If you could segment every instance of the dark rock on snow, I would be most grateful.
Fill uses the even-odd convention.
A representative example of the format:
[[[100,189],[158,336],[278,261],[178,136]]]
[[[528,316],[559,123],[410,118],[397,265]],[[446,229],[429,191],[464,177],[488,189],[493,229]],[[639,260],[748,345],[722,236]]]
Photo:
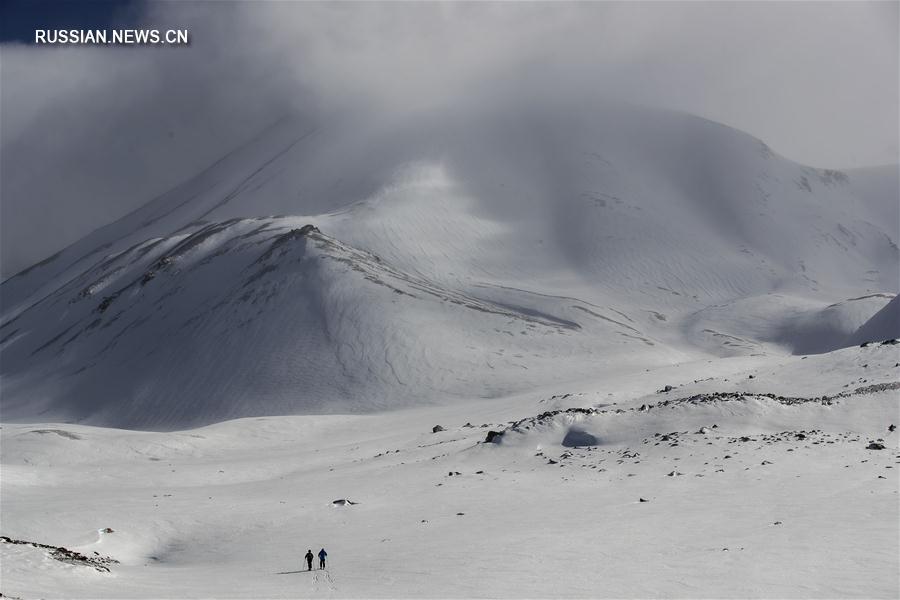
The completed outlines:
[[[569,430],[562,441],[562,445],[566,447],[599,446],[599,439],[594,435],[580,429],[573,428]]]
[[[91,567],[101,572],[109,572],[109,565],[114,564],[118,564],[119,561],[109,557],[101,556],[95,552],[96,556],[90,557],[84,555],[78,552],[62,547],[55,547],[50,545],[14,539],[4,536],[0,536],[0,541],[9,544],[26,545],[47,550],[50,557],[61,562]]]
[[[492,431],[488,431],[485,441],[485,443],[499,443],[502,436],[503,436],[503,432]]]

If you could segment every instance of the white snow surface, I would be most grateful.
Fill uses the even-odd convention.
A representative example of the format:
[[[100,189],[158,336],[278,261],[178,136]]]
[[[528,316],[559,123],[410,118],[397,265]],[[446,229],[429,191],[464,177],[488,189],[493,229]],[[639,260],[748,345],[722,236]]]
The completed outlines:
[[[3,425],[3,534],[10,539],[48,544],[117,560],[108,572],[52,559],[47,549],[0,541],[3,594],[24,598],[574,597],[809,598],[895,598],[898,594],[898,433],[886,429],[898,421],[897,346],[877,345],[806,357],[739,357],[689,363],[562,386],[556,395],[540,390],[512,397],[370,414],[245,418],[185,431],[154,433],[58,423]],[[326,571],[305,571],[302,554],[324,546],[329,555]],[[565,440],[572,430],[595,438],[591,447],[573,447]],[[496,443],[483,443],[488,430],[501,431],[523,418]],[[568,407],[596,408],[592,413],[539,414]],[[713,390],[744,392],[726,399],[697,396]],[[805,396],[809,401],[771,399],[766,395]],[[667,393],[653,391],[662,381],[676,387]],[[880,438],[885,450],[866,449]]]
[[[310,123],[287,117],[184,184],[0,285],[0,536],[0,593],[21,598],[532,597],[899,597],[898,490],[900,404],[900,345],[882,342],[900,335],[897,168],[823,171],[789,162],[747,134],[689,115],[607,105],[542,102],[515,112],[467,107],[364,127],[357,123]],[[326,547],[328,569],[303,572],[302,555]]]

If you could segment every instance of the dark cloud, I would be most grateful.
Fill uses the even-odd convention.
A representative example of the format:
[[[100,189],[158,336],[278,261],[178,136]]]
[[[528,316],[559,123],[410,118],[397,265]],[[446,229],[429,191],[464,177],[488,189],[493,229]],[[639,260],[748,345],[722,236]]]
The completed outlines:
[[[193,3],[149,3],[135,21],[149,27],[191,29],[190,47],[44,47],[4,44],[0,71],[2,202],[0,206],[0,265],[4,278],[182,181],[287,113],[311,120],[346,118],[383,123],[413,113],[473,102],[506,103],[513,111],[519,98],[549,96],[610,97],[692,112],[753,133],[788,157],[817,166],[847,167],[898,162],[898,43],[896,3],[638,3],[555,4]]]

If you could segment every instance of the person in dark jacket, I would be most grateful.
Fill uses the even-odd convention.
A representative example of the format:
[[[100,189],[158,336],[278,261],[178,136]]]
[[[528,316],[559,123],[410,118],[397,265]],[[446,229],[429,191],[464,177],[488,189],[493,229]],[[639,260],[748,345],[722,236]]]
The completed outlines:
[[[305,556],[306,562],[307,560],[308,570],[311,571],[312,567],[313,558],[314,558],[313,554],[309,548],[308,551]]]
[[[325,563],[327,555],[327,553],[323,547],[319,552],[318,554],[319,560],[319,568],[321,569],[325,569]]]

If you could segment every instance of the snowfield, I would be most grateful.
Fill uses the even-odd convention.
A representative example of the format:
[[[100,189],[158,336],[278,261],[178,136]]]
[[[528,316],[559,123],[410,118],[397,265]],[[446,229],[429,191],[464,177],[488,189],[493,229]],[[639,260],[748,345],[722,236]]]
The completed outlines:
[[[897,168],[828,171],[791,163],[747,134],[688,115],[617,106],[550,105],[516,112],[467,107],[368,126],[283,119],[194,178],[0,285],[0,505],[0,593],[20,598],[518,597],[893,598],[900,596],[900,501],[898,495],[900,400],[900,266]],[[301,556],[324,546],[330,555],[327,570],[304,571]]]
[[[897,597],[899,432],[888,433],[888,424],[898,422],[897,347],[877,345],[810,357],[733,359],[689,364],[566,387],[566,398],[540,391],[519,397],[356,416],[337,415],[248,418],[172,433],[139,432],[70,424],[3,426],[3,533],[11,539],[43,543],[116,560],[107,571],[53,559],[46,549],[2,542],[3,594],[21,598],[245,597]],[[305,572],[301,555],[323,546],[330,552],[327,571]],[[650,391],[665,380],[679,386],[668,392]],[[488,431],[505,431],[497,443],[484,443]],[[717,398],[709,390],[745,391]],[[810,397],[775,400],[763,394]],[[866,449],[881,440],[884,450]]]

